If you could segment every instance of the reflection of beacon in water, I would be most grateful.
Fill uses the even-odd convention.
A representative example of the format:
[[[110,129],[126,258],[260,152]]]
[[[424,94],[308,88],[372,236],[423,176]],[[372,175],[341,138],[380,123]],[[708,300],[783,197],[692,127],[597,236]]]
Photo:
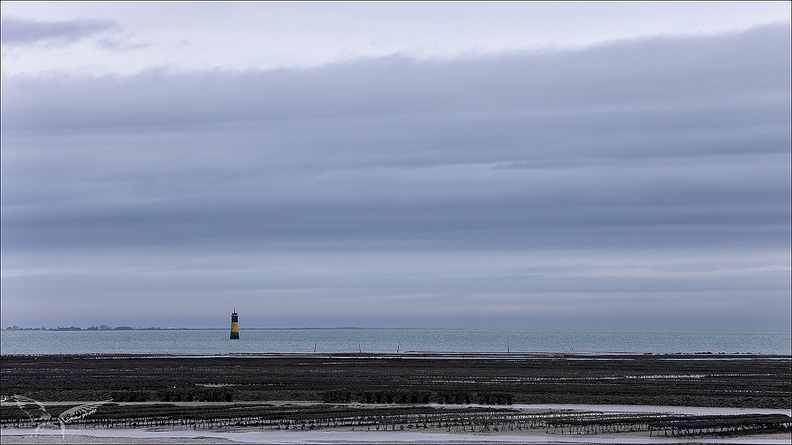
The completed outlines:
[[[234,311],[232,312],[231,319],[231,328],[230,339],[239,339],[238,322],[238,315],[234,307]]]

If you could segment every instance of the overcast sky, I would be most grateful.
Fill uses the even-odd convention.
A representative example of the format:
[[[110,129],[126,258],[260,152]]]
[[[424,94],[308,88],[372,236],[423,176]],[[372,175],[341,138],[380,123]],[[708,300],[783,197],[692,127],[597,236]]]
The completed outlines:
[[[189,3],[2,2],[2,327],[92,325],[225,327],[233,306],[239,311],[241,327],[332,327],[336,326],[549,329],[790,331],[790,2],[491,3]]]

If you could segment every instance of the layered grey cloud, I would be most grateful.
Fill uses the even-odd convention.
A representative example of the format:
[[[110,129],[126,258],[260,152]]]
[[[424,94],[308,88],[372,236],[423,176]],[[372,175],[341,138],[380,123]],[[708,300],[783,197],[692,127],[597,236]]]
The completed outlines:
[[[117,23],[111,20],[84,19],[80,20],[39,21],[16,17],[2,17],[2,44],[10,46],[23,46],[41,43],[60,45],[66,45],[110,31],[118,29]]]
[[[635,327],[661,313],[666,328],[675,324],[663,301],[671,295],[692,321],[705,312],[700,307],[723,296],[713,328],[736,321],[749,301],[766,301],[755,314],[774,314],[773,330],[789,319],[776,316],[788,303],[790,224],[790,28],[786,24],[715,36],[637,40],[556,53],[512,53],[453,61],[420,61],[399,57],[360,60],[317,68],[262,71],[147,72],[132,76],[8,76],[3,78],[2,238],[4,270],[4,306],[20,308],[25,297],[33,294],[57,308],[56,287],[90,301],[125,301],[133,295],[153,301],[181,301],[186,295],[212,306],[210,294],[236,298],[249,306],[263,304],[260,326],[274,324],[262,314],[276,312],[284,324],[316,323],[335,308],[354,308],[333,315],[333,326],[378,319],[381,325],[455,326],[459,323],[520,327],[520,319],[540,321],[542,313],[562,324],[584,319],[590,308],[620,298],[635,303],[623,314]],[[588,327],[605,326],[618,315],[583,322]],[[622,259],[604,268],[605,257]]]
[[[431,113],[532,112],[559,119],[570,113],[598,114],[602,111],[621,111],[628,114],[650,108],[673,113],[683,109],[693,112],[702,107],[767,101],[789,77],[785,62],[787,26],[772,26],[744,33],[705,38],[658,39],[605,45],[584,50],[544,54],[519,53],[457,61],[419,61],[397,57],[357,61],[314,69],[288,69],[260,72],[230,72],[216,71],[185,73],[153,71],[133,76],[78,77],[51,79],[11,77],[7,105],[15,108],[8,121],[10,128],[39,128],[156,125],[180,123],[241,121],[317,117]],[[678,124],[668,116],[661,123]]]
[[[485,243],[523,247],[574,239],[576,243],[645,243],[653,240],[739,242],[748,230],[756,240],[771,243],[786,230],[789,129],[789,84],[787,28],[780,27],[715,38],[635,42],[570,53],[543,55],[525,54],[443,63],[394,59],[363,61],[311,70],[252,73],[152,73],[126,78],[8,79],[3,111],[7,143],[5,179],[4,203],[8,230],[19,227],[10,243],[48,239],[61,243],[138,243],[227,241],[340,239],[345,244],[360,237],[439,243],[434,234],[469,234],[448,244]],[[71,233],[89,227],[117,236],[84,238]]]

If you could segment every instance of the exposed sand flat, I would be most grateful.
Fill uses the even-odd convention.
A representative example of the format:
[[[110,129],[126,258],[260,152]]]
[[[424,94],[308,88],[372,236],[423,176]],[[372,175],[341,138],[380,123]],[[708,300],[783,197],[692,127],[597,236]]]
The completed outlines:
[[[64,438],[57,429],[45,429],[34,435],[34,429],[7,428],[0,430],[3,444],[62,444],[66,443],[95,444],[211,444],[252,443],[283,444],[413,444],[417,443],[436,444],[500,443],[567,444],[672,444],[689,443],[712,444],[790,444],[790,434],[784,433],[750,435],[720,438],[714,437],[669,437],[661,435],[651,435],[648,431],[596,434],[574,434],[551,432],[539,429],[489,431],[485,433],[462,431],[451,432],[443,428],[430,427],[420,431],[375,431],[361,428],[355,429],[347,427],[310,431],[290,431],[255,428],[196,429],[140,428],[75,428],[66,428]],[[559,413],[572,411],[595,413],[643,413],[708,415],[759,414],[780,414],[792,416],[790,410],[664,406],[584,405],[517,405],[510,407],[526,413],[554,411]],[[181,405],[197,405],[191,402],[185,402]]]
[[[193,444],[197,445],[210,444],[234,444],[245,443],[209,434],[193,437],[176,433],[170,436],[166,433],[152,434],[146,431],[111,431],[116,435],[99,434],[95,431],[72,430],[63,437],[58,433],[53,433],[33,435],[31,430],[13,430],[0,432],[0,436],[2,444],[40,444],[44,445],[53,444],[152,444]],[[260,443],[265,443],[265,439]]]
[[[447,354],[443,356],[418,354],[390,355],[335,355],[305,354],[273,355],[251,357],[95,356],[4,356],[0,366],[3,372],[3,393],[20,394],[43,401],[96,400],[168,402],[201,401],[205,402],[294,400],[331,402],[400,403],[422,403],[465,404],[474,403],[499,404],[620,404],[790,408],[790,357],[730,355],[714,356],[613,355],[607,356],[511,354]]]
[[[512,404],[507,407],[529,413],[537,411],[571,411],[614,413],[618,412],[627,413],[662,413],[700,415],[728,415],[751,414],[780,414],[792,417],[792,409],[775,409],[728,407],[655,406],[647,405],[607,405],[585,404]],[[172,405],[188,407],[219,407],[245,404],[245,402],[234,403],[226,402],[119,402],[118,405],[132,407],[154,405]],[[322,404],[308,401],[266,401],[267,404],[275,406],[314,406]],[[64,401],[60,402],[52,402],[52,405],[75,406],[87,403],[89,401]],[[344,405],[352,407],[385,407],[393,405],[349,403]],[[448,405],[432,404],[421,405],[416,403],[414,406],[429,406],[440,409],[449,407]],[[461,407],[492,408],[488,405],[468,404]],[[0,406],[14,407],[15,403],[7,401],[0,401]],[[261,402],[246,402],[251,405],[257,405]]]
[[[363,443],[643,443],[788,444],[792,416],[791,357],[759,356],[674,357],[654,355],[463,355],[427,356],[358,355],[332,356],[305,354],[239,358],[146,356],[3,356],[3,394],[17,394],[40,400],[54,416],[85,401],[114,399],[89,416],[67,425],[65,441],[56,428],[32,437],[31,420],[14,403],[3,402],[2,444],[11,443],[331,443],[340,444]]]
[[[679,414],[702,415],[727,415],[750,414],[782,414],[792,417],[792,409],[772,409],[750,408],[714,407],[665,406],[633,405],[608,405],[564,404],[545,404],[527,405],[515,404],[510,407],[525,410],[574,410],[598,412],[650,413],[664,413]]]

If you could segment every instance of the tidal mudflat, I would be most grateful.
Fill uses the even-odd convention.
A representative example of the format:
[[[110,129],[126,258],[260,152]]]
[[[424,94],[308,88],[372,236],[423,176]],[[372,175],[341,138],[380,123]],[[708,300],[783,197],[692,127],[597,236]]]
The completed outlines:
[[[792,421],[791,357],[787,356],[707,354],[666,355],[472,354],[280,354],[200,357],[192,356],[90,355],[4,356],[1,365],[3,395],[20,394],[40,401],[53,417],[82,401],[113,400],[90,415],[67,425],[68,436],[88,443],[88,437],[127,437],[145,443],[158,443],[178,437],[197,443],[207,437],[238,442],[397,442],[414,440],[437,443],[530,441],[535,442],[601,442],[642,443],[646,441],[722,441],[748,443],[758,437],[766,441],[788,438]],[[3,402],[1,419],[3,439],[25,443],[37,422],[13,403]]]

